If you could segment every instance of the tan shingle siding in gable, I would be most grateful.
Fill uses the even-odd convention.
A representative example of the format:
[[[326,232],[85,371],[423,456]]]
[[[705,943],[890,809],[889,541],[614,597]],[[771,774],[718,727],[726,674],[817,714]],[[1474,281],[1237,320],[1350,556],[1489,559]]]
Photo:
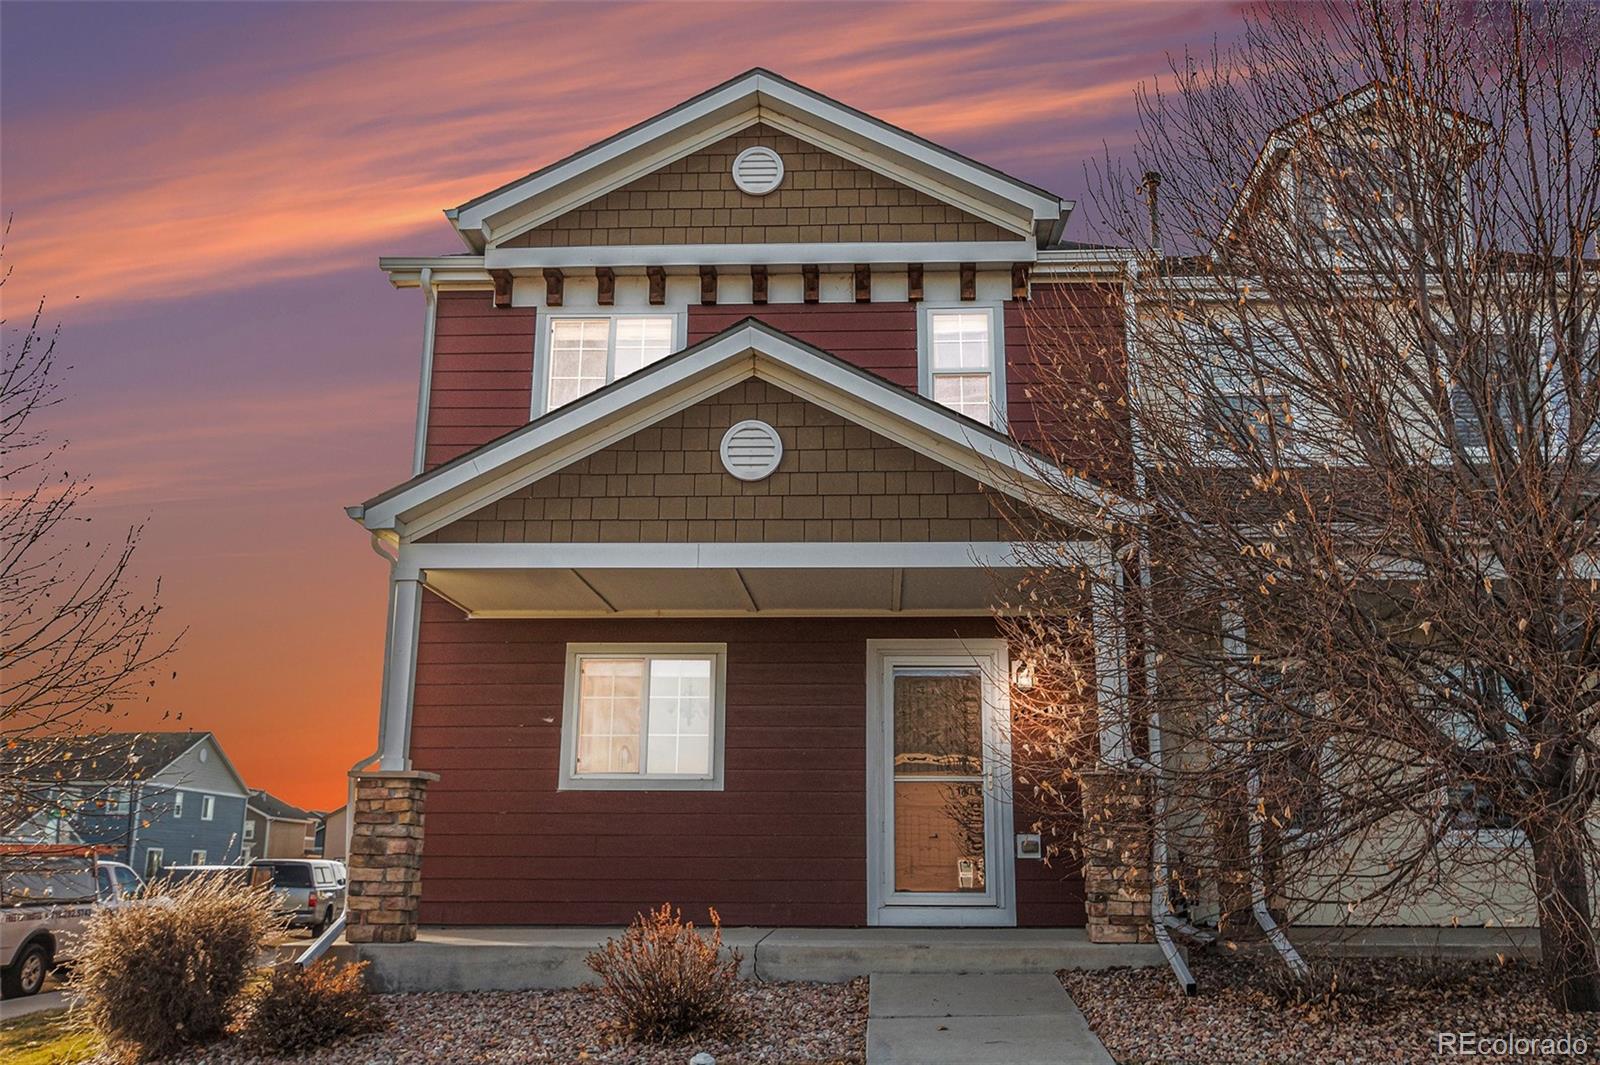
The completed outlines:
[[[993,541],[1011,539],[1008,523],[988,491],[971,478],[764,382],[749,380],[653,425],[427,537],[427,542],[786,542]],[[757,417],[777,427],[786,449],[777,472],[763,481],[743,483],[724,472],[717,450],[730,424]]]
[[[673,244],[989,241],[1017,240],[1019,235],[760,123],[664,167],[507,241],[501,247],[548,247]],[[764,197],[749,196],[736,188],[731,175],[732,160],[743,149],[758,145],[770,146],[784,158],[785,178],[778,189]]]

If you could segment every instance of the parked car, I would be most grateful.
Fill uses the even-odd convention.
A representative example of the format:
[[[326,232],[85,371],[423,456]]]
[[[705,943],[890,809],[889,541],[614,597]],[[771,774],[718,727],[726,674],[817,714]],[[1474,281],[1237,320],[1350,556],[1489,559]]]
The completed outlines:
[[[276,894],[278,912],[289,915],[291,927],[310,927],[313,936],[321,935],[344,908],[347,887],[338,862],[317,859],[259,859],[251,863],[253,885],[270,884]]]
[[[75,943],[85,924],[98,908],[134,904],[143,889],[142,881],[131,868],[119,862],[100,862],[91,848],[29,844],[0,846],[0,995],[10,999],[39,993],[51,971],[72,960]]]

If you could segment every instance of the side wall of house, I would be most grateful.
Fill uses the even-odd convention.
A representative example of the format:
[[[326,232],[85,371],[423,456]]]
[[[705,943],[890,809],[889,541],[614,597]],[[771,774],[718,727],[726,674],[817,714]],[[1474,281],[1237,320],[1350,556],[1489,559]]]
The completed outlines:
[[[466,620],[454,607],[429,596],[421,625],[412,744],[414,767],[440,775],[429,790],[421,920],[447,924],[616,924],[667,900],[698,916],[714,905],[728,925],[854,926],[866,923],[866,640],[993,636],[994,623],[984,618]],[[557,786],[566,644],[570,642],[726,642],[727,648],[725,791],[717,792],[559,791]],[[1074,927],[1084,922],[1082,886],[1074,862],[1017,862],[1019,924]]]

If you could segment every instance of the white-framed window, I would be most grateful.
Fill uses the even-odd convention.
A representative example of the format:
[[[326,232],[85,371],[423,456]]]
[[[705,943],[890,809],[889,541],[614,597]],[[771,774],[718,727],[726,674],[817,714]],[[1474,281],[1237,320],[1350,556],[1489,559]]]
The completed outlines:
[[[98,796],[95,803],[99,813],[121,815],[129,813],[131,799],[131,788],[119,786],[111,786],[104,789],[102,793]]]
[[[547,312],[536,335],[534,416],[557,409],[617,379],[641,369],[681,349],[684,339],[684,315],[669,313],[600,313],[591,311],[553,312]]]
[[[201,800],[200,818],[204,821],[209,821],[213,819],[215,802],[214,796],[208,795],[202,795]]]
[[[999,428],[1005,424],[1005,397],[1003,307],[998,303],[965,302],[919,304],[919,383],[922,394],[940,404],[984,424]]]
[[[152,847],[147,850],[144,875],[145,880],[150,880],[158,876],[164,866],[164,849],[157,847]]]
[[[1270,385],[1259,389],[1226,381],[1217,391],[1204,397],[1199,421],[1203,446],[1213,453],[1225,456],[1266,450],[1275,435],[1280,450],[1291,450],[1294,442],[1292,409],[1288,395]]]
[[[567,650],[560,786],[564,789],[708,790],[722,789],[726,648],[723,644],[572,645]]]
[[[184,792],[175,790],[172,794],[172,815],[174,819],[181,819],[183,815],[184,805]]]
[[[255,826],[255,820],[247,818],[244,824],[243,831],[243,839],[247,841],[253,841],[256,835]]]
[[[194,865],[202,865],[206,863],[207,859],[207,851],[204,849],[196,849],[191,851],[189,864]]]

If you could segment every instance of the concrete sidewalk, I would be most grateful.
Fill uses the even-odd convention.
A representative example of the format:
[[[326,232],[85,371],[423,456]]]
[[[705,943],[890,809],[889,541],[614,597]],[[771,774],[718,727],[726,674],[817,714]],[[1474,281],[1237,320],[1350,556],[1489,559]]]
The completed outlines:
[[[1114,1065],[1113,1060],[1053,973],[1003,974],[976,973],[890,974],[871,975],[866,1065]]]

